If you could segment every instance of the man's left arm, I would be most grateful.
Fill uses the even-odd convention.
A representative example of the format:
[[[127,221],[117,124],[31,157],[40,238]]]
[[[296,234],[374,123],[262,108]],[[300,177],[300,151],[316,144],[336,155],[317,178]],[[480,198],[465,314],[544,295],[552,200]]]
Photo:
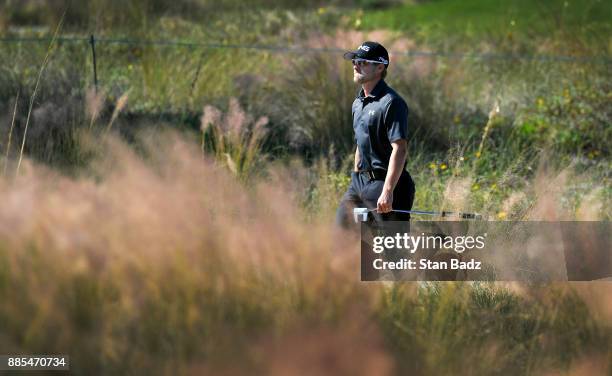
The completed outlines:
[[[392,211],[393,196],[393,192],[403,170],[407,154],[407,142],[404,138],[391,143],[392,147],[392,151],[383,189],[377,203],[377,210],[380,214]]]

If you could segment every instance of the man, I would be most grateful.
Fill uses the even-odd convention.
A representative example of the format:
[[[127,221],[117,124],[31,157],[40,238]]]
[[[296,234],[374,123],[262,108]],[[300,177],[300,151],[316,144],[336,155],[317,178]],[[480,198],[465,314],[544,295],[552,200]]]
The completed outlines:
[[[407,125],[408,107],[401,97],[384,82],[389,64],[388,51],[379,43],[366,41],[355,51],[345,53],[344,58],[353,62],[354,81],[361,85],[361,89],[352,106],[353,127],[357,146],[355,153],[354,169],[351,175],[351,182],[339,206],[336,217],[336,222],[346,228],[353,221],[352,208],[357,207],[366,207],[377,210],[373,213],[376,220],[410,220],[410,214],[392,212],[393,209],[410,210],[414,201],[415,188],[413,180],[405,168],[407,152],[407,142],[408,132]]]

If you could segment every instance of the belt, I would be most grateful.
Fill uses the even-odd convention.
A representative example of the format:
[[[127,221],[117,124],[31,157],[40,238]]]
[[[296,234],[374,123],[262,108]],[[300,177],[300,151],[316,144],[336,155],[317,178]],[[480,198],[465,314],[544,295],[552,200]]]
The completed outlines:
[[[383,169],[375,169],[371,170],[362,170],[358,171],[359,174],[363,174],[367,176],[370,180],[382,180],[384,181],[386,177],[387,171]]]

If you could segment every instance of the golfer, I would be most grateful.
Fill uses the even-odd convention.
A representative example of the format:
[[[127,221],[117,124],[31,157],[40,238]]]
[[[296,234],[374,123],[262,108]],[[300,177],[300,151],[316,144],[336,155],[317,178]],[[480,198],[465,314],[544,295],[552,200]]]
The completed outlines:
[[[387,220],[406,221],[410,219],[410,214],[392,212],[393,209],[410,210],[414,200],[415,186],[410,174],[405,170],[406,163],[408,128],[407,124],[408,108],[403,98],[384,82],[389,64],[388,51],[379,43],[366,41],[354,51],[344,53],[344,58],[353,62],[354,82],[360,84],[361,88],[352,105],[352,116],[356,145],[354,165],[350,184],[340,203],[336,217],[337,224],[347,228],[353,221],[352,209],[356,207],[365,207],[376,210],[373,216],[378,220]]]

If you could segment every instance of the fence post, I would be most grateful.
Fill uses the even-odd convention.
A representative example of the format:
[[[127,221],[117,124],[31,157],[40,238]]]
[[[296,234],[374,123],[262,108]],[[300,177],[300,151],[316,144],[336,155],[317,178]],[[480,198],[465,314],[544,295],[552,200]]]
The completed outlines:
[[[90,39],[89,41],[91,46],[93,61],[93,69],[94,81],[95,91],[97,94],[98,90],[97,67],[96,61],[95,44],[95,39],[93,34],[90,35]]]

